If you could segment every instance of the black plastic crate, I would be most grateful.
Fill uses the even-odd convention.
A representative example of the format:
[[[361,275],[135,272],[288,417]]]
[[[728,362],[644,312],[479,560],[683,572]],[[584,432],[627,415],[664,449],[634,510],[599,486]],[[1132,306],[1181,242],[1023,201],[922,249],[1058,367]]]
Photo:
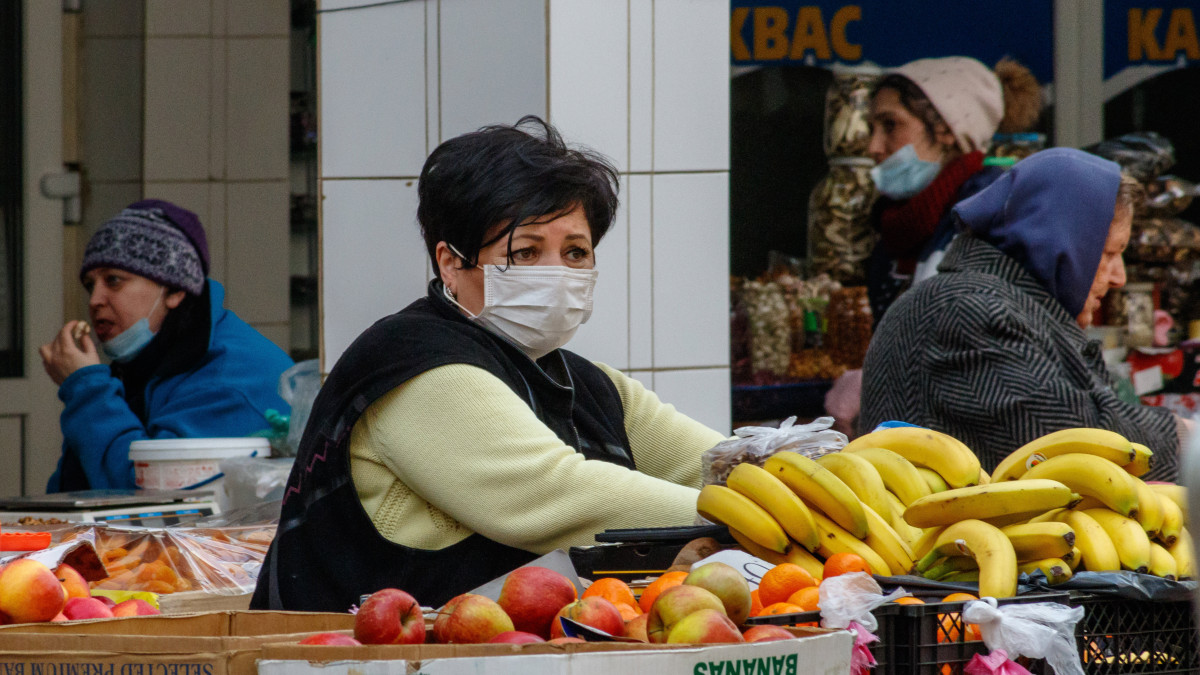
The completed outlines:
[[[876,608],[872,613],[879,624],[875,634],[880,640],[870,644],[869,648],[878,663],[873,671],[874,675],[881,675],[900,672],[892,668],[892,646],[896,638],[895,621],[901,605],[889,603]],[[801,625],[811,623],[819,625],[821,618],[819,610],[808,612],[752,617],[746,621],[747,625]]]
[[[1119,675],[1139,673],[1200,673],[1200,645],[1191,601],[1140,601],[1080,593],[1071,595],[1070,604],[1083,607],[1085,614],[1076,631],[1083,668],[1090,675]]]

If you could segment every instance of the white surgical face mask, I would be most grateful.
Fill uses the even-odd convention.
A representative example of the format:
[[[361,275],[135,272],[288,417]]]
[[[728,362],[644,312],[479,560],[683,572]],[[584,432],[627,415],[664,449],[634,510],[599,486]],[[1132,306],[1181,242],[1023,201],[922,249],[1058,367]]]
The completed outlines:
[[[592,313],[594,288],[597,276],[596,269],[580,269],[558,266],[509,266],[505,268],[486,264],[481,266],[484,272],[484,305],[478,315],[472,315],[444,288],[445,296],[476,322],[520,347],[531,359],[536,360],[568,343],[580,325],[586,322]]]
[[[108,341],[101,343],[101,350],[114,361],[121,363],[127,362],[136,357],[145,346],[149,344],[156,335],[149,327],[149,317],[157,307],[163,296],[159,295],[147,316],[140,319],[124,331]]]
[[[941,164],[920,159],[913,145],[908,144],[871,169],[870,175],[879,191],[888,197],[897,200],[909,199],[919,193],[933,181],[941,170]]]

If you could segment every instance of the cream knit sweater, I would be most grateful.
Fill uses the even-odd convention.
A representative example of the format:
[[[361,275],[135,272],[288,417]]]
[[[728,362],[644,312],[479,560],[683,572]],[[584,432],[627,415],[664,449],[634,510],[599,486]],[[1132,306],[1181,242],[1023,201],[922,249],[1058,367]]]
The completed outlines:
[[[540,554],[562,547],[594,544],[593,535],[604,529],[688,525],[695,521],[702,453],[724,438],[718,433],[681,414],[635,380],[602,364],[597,364],[616,384],[623,406],[625,427],[638,472],[604,461],[588,460],[562,441],[536,417],[530,407],[497,377],[476,366],[453,364],[426,371],[373,402],[353,428],[350,444],[352,476],[362,505],[381,535],[398,544],[428,550],[442,549],[478,532],[498,542]]]

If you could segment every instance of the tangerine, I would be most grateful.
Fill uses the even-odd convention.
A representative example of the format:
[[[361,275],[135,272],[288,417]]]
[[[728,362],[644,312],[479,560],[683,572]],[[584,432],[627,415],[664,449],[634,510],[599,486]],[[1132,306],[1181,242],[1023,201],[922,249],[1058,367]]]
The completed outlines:
[[[823,573],[823,578],[827,578],[851,572],[865,572],[870,575],[872,571],[868,563],[860,556],[851,552],[839,552],[829,557],[824,564]]]
[[[819,586],[812,586],[800,589],[791,595],[786,602],[797,605],[805,611],[816,611],[820,609],[819,604]]]
[[[623,602],[616,602],[618,603],[613,603],[621,615],[623,621],[630,621],[643,613],[637,605],[633,605]]]
[[[777,602],[764,607],[759,616],[767,616],[785,614],[799,613],[805,610],[799,606],[788,602]]]
[[[893,601],[897,604],[908,605],[919,605],[926,604],[924,601],[914,596],[906,596],[898,598]]]
[[[633,606],[637,606],[637,602],[632,591],[624,581],[610,576],[595,580],[582,594],[582,598],[593,597],[601,597],[610,601],[615,605],[622,603]]]
[[[960,642],[981,640],[978,624],[967,624],[965,628],[965,640],[960,613],[956,612],[938,614],[941,628],[938,632],[938,642]],[[978,599],[975,595],[963,592],[956,592],[943,597],[942,602],[963,602]]]
[[[751,592],[751,611],[750,616],[758,616],[762,609],[764,608],[759,595],[759,591],[756,589]]]
[[[660,594],[668,588],[682,584],[682,582],[687,576],[689,572],[679,571],[671,571],[663,574],[648,585],[642,593],[638,603],[643,612],[649,612],[654,602]]]
[[[816,586],[818,582],[802,567],[793,563],[781,563],[764,573],[759,583],[759,592],[761,601],[765,607],[776,603],[783,602],[794,593],[803,588]]]

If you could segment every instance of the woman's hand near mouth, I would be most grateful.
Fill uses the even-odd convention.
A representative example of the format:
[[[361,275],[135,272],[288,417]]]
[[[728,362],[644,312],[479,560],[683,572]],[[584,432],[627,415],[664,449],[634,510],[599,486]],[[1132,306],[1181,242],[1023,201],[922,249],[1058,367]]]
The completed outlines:
[[[100,361],[95,344],[86,332],[76,341],[74,333],[81,321],[69,321],[51,342],[40,347],[39,353],[43,361],[44,368],[56,385],[60,385],[70,375],[78,369],[91,365],[98,365]]]

